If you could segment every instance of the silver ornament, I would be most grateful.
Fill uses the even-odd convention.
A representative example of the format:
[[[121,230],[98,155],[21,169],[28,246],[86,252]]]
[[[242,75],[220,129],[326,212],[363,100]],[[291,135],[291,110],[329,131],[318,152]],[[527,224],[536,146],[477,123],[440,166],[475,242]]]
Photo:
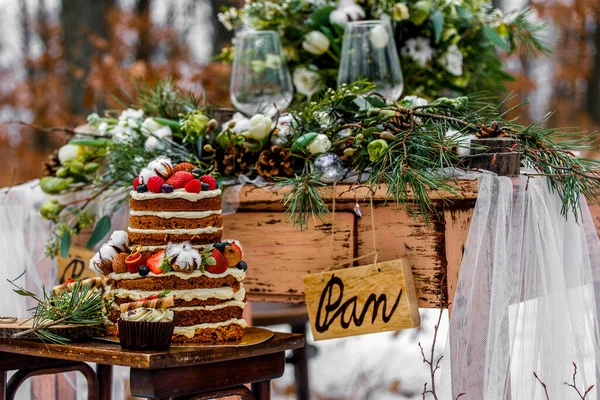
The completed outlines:
[[[334,153],[323,153],[316,157],[314,161],[314,165],[317,172],[321,174],[321,181],[328,183],[332,183],[342,178],[346,172],[346,168],[344,168],[342,160]]]

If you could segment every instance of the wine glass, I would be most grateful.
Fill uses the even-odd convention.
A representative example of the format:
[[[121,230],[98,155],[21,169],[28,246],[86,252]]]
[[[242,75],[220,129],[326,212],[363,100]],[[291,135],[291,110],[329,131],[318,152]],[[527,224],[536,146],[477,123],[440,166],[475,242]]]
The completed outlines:
[[[240,111],[250,116],[260,113],[272,116],[284,109],[289,105],[293,97],[293,88],[290,74],[283,53],[279,35],[273,31],[252,31],[243,33],[236,37],[235,46],[235,54],[232,73],[230,91],[230,97],[234,106]]]
[[[388,98],[397,99],[401,96],[404,84],[400,61],[391,27],[387,21],[364,21],[350,22],[345,25],[345,29],[341,59],[338,75],[338,85],[347,84],[363,79],[367,80],[376,86],[374,91]]]

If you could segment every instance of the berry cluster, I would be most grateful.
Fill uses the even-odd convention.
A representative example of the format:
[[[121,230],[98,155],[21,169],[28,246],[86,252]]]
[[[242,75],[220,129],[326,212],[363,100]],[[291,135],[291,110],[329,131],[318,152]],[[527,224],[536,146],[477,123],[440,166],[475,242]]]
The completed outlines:
[[[133,189],[139,193],[143,193],[149,191],[153,193],[170,193],[177,189],[183,189],[187,192],[192,193],[199,193],[202,191],[214,190],[218,187],[216,179],[209,175],[202,175],[202,171],[189,163],[185,162],[177,165],[169,170],[170,174],[166,175],[157,175],[149,177],[144,183],[139,177],[136,177],[133,182]]]

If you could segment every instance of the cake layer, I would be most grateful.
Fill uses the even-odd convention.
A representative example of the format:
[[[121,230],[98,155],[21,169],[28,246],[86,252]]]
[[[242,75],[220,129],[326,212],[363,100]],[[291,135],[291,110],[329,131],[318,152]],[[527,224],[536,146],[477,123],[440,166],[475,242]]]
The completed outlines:
[[[182,327],[196,325],[206,323],[217,323],[229,320],[233,318],[242,318],[244,306],[244,302],[228,301],[216,306],[198,307],[180,307],[170,308],[173,312],[175,325]],[[120,317],[121,311],[117,309],[112,309],[108,317],[109,320],[116,323]]]
[[[230,275],[234,277],[239,281],[243,280],[245,277],[245,271],[235,268],[228,268],[226,271],[220,274],[214,274],[207,271],[201,272],[203,271],[197,269],[189,273],[176,271],[164,272],[161,274],[155,274],[151,272],[145,278],[160,278],[170,276],[174,276],[183,279],[188,279],[203,276],[210,278],[222,278]],[[140,279],[140,275],[137,273],[116,273],[112,272],[108,276],[112,281],[125,280],[133,280]]]
[[[166,219],[155,216],[131,216],[129,222],[130,227],[136,229],[167,230],[180,229],[192,229],[212,227],[218,228],[222,228],[223,218],[219,215],[213,215],[203,218],[172,218]]]
[[[171,342],[178,343],[206,343],[215,344],[239,340],[243,335],[243,330],[248,324],[242,319],[230,319],[230,320],[218,323],[207,323],[184,327],[175,327]],[[116,324],[106,326],[106,335],[118,340],[118,330]]]
[[[247,325],[243,319],[232,319],[223,323],[209,324],[201,324],[188,327],[176,327],[174,331],[173,342],[215,342],[215,343],[239,340],[243,334],[243,330]]]
[[[165,246],[170,242],[177,243],[189,241],[192,245],[206,245],[222,241],[222,232],[220,228],[200,228],[192,230],[135,230],[135,228],[129,228],[128,235],[132,248],[137,245],[148,246]]]
[[[240,285],[240,281],[231,275],[218,278],[212,278],[202,275],[185,279],[180,278],[172,275],[162,277],[158,276],[135,279],[120,280],[112,282],[113,289],[122,289],[148,291],[159,291],[167,289],[172,290],[185,290],[190,289],[230,287],[237,291]]]
[[[158,198],[143,200],[137,200],[132,197],[130,200],[130,210],[151,211],[213,211],[221,209],[221,201],[220,197],[204,199],[197,201],[190,201],[185,199],[177,198],[168,200],[162,198]]]
[[[204,300],[198,299],[192,299],[188,301],[181,299],[174,299],[174,307],[191,307],[196,306],[207,307],[216,306],[223,307],[226,303],[233,302],[241,302],[246,303],[247,300],[244,296],[241,300],[231,299],[224,299],[212,298]],[[116,298],[113,302],[117,305],[135,301],[135,300],[128,298]]]
[[[237,283],[237,285],[233,287],[224,287],[205,289],[171,290],[169,294],[174,296],[177,306],[177,300],[181,300],[189,302],[194,299],[203,300],[213,299],[226,300],[244,300],[246,293],[241,283]],[[157,291],[149,291],[122,289],[112,289],[107,293],[112,295],[116,298],[125,299],[130,299],[130,301],[138,301],[141,299],[157,294]]]

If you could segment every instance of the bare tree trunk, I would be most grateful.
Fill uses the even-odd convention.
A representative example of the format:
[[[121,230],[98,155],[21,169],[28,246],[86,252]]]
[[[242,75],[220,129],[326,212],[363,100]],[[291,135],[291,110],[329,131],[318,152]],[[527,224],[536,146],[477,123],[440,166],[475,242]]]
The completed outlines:
[[[586,105],[587,111],[596,124],[600,123],[600,11],[597,7],[595,18],[595,27],[592,36],[592,42],[595,49],[591,58],[590,74],[588,80],[586,98]]]
[[[149,63],[152,52],[152,42],[150,36],[151,29],[150,6],[150,0],[138,0],[136,6],[136,12],[140,23],[138,31],[139,39],[136,54],[136,60],[142,60]]]
[[[91,111],[94,105],[91,97],[86,95],[86,79],[89,73],[92,58],[96,50],[95,50],[91,40],[93,35],[107,40],[109,30],[106,18],[108,12],[115,4],[115,0],[96,0],[92,1],[70,0],[62,0],[61,21],[63,30],[62,41],[65,61],[67,66],[68,82],[69,107],[72,114],[83,115]]]
[[[210,0],[211,8],[211,21],[213,26],[212,45],[212,54],[217,56],[220,52],[222,47],[231,42],[233,36],[233,32],[228,31],[221,22],[218,21],[217,16],[221,11],[221,6],[231,7],[231,6],[244,4],[240,1]]]
[[[29,58],[30,54],[31,42],[31,36],[29,28],[29,20],[28,9],[26,0],[20,0],[20,23],[22,31],[21,34],[21,45],[23,61],[26,69],[26,77],[28,84],[32,84],[31,83],[33,76],[33,71],[31,62]]]

